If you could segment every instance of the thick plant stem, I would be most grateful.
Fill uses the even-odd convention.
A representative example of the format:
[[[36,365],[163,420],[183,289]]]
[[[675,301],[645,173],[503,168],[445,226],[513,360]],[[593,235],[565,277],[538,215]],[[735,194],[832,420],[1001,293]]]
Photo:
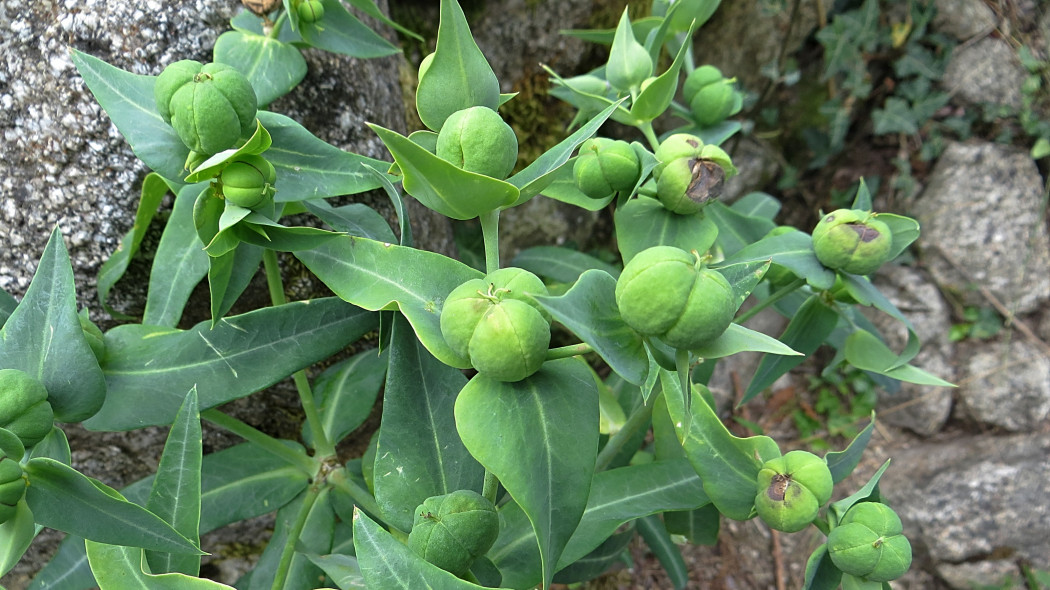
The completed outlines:
[[[646,122],[638,126],[654,151],[659,147],[660,143],[658,138],[656,135],[651,122]]]
[[[377,519],[382,519],[382,512],[376,500],[368,490],[364,488],[348,477],[344,467],[335,470],[329,475],[328,480],[335,488],[347,494],[353,500],[354,504]]]
[[[202,418],[250,442],[290,464],[297,467],[312,477],[317,469],[317,463],[309,457],[283,444],[278,440],[233,417],[213,408],[201,412]]]
[[[548,350],[546,358],[547,361],[571,357],[595,351],[588,343],[580,343],[552,349]]]
[[[777,291],[772,295],[754,306],[734,319],[734,323],[742,324],[762,311],[783,298],[789,295],[806,283],[805,278],[797,278],[796,280]]]
[[[312,438],[312,443],[316,451],[317,456],[324,457],[335,455],[335,447],[324,431],[321,418],[305,371],[299,370],[292,375]],[[263,256],[264,264],[271,301],[274,306],[284,305],[287,301],[275,250],[266,249]]]
[[[642,428],[648,426],[652,416],[655,399],[650,399],[648,403],[644,403],[632,413],[619,432],[612,436],[598,454],[596,460],[595,471],[601,471],[607,468],[612,461],[622,450],[625,444]]]
[[[275,575],[271,590],[283,590],[287,582],[295,552],[295,548],[311,511],[320,493],[321,489],[318,485],[314,484],[307,488],[302,505],[291,528],[290,527]]]
[[[482,495],[495,505],[497,499],[497,495],[499,484],[498,478],[488,470],[486,470],[485,475]]]
[[[482,230],[485,253],[486,273],[494,272],[500,268],[498,229],[500,211],[496,209],[480,215],[479,218]]]

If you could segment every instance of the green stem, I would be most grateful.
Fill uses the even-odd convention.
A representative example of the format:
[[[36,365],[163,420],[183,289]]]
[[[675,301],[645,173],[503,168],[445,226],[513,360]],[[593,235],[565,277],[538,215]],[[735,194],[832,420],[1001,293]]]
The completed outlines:
[[[779,290],[769,297],[754,306],[734,319],[734,323],[742,324],[762,311],[795,291],[806,283],[805,278],[797,278],[796,280]]]
[[[639,125],[638,126],[650,144],[651,148],[655,151],[659,147],[660,143],[658,138],[656,135],[651,122],[647,122]]]
[[[691,400],[690,353],[688,349],[676,349],[676,366],[683,398],[683,403],[686,410],[686,415],[689,415]]]
[[[376,500],[368,490],[362,487],[349,477],[343,467],[335,470],[329,475],[328,480],[333,486],[348,495],[358,507],[372,515],[378,519],[382,519],[382,512]]]
[[[282,10],[280,14],[270,30],[267,34],[267,37],[271,39],[278,39],[283,25],[287,19],[287,11]]]
[[[481,224],[485,251],[486,273],[494,272],[500,268],[498,227],[500,211],[497,209],[486,213],[480,214],[479,219]]]
[[[830,533],[830,526],[826,519],[820,517],[816,517],[812,523],[815,526],[826,536]]]
[[[482,495],[494,505],[496,504],[499,482],[498,478],[493,474],[486,469]]]
[[[244,439],[288,463],[297,467],[312,477],[317,469],[317,462],[305,455],[285,445],[280,441],[237,419],[212,408],[201,412],[202,418]]]
[[[596,460],[596,471],[601,471],[607,468],[612,461],[623,449],[626,443],[636,435],[640,429],[648,426],[651,419],[655,400],[651,399],[648,404],[644,403],[632,413],[619,432],[610,437],[607,443],[598,454]]]
[[[283,590],[287,582],[295,552],[295,548],[304,528],[310,513],[321,491],[320,486],[312,485],[307,488],[302,505],[291,528],[290,527],[275,575],[271,590]]]
[[[320,413],[317,407],[305,370],[300,370],[293,373],[293,378],[305,416],[306,423],[312,436],[312,442],[318,457],[326,457],[335,455],[335,446],[329,439],[323,428]],[[276,252],[270,249],[265,249],[263,255],[264,267],[272,305],[277,306],[287,303]]]
[[[572,345],[551,349],[548,350],[546,360],[555,360],[563,358],[567,358],[588,353],[595,351],[588,343],[580,343]]]

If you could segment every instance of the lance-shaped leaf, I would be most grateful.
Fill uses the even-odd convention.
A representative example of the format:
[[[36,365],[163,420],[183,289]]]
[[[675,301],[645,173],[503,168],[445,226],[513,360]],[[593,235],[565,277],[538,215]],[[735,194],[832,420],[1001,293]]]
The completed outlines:
[[[835,502],[829,505],[828,512],[829,524],[835,526],[851,507],[860,502],[869,501],[873,501],[877,502],[881,500],[881,495],[879,489],[879,482],[886,469],[890,466],[891,460],[887,460],[872,476],[867,483],[851,496]]]
[[[680,551],[671,539],[669,534],[662,520],[653,514],[642,518],[637,521],[637,527],[640,535],[645,541],[649,549],[662,565],[668,576],[669,580],[676,590],[684,589],[688,581],[688,570]]]
[[[744,247],[759,240],[776,226],[771,220],[764,217],[750,215],[726,206],[720,202],[713,202],[704,208],[704,213],[712,218],[719,230],[717,242],[727,258],[731,257]]]
[[[192,388],[187,394],[170,430],[154,480],[146,508],[169,523],[173,528],[195,544],[199,544],[199,533],[201,500],[202,435],[196,388]],[[199,572],[200,556],[147,551],[145,555],[153,573],[180,573],[195,577]]]
[[[334,353],[374,328],[376,316],[332,297],[270,307],[218,320],[213,329],[207,320],[186,331],[134,325],[119,326],[106,334],[107,353],[105,371],[108,393],[103,409],[86,424],[90,429],[125,430],[151,425],[171,423],[182,401],[179,391],[197,387],[201,410],[256,392]]]
[[[893,214],[881,213],[875,217],[884,223],[889,227],[892,237],[892,243],[889,254],[887,256],[887,260],[892,260],[898,256],[920,236],[920,227],[918,222],[913,218]]]
[[[165,226],[151,269],[148,294],[142,324],[169,327],[175,327],[180,320],[185,306],[192,292],[208,272],[209,261],[194,225],[193,213],[195,203],[207,185],[198,184],[183,187],[177,194],[172,212]]]
[[[359,20],[338,0],[322,0],[324,11],[324,19],[310,24],[298,19],[298,31],[306,42],[317,48],[358,58],[376,58],[396,54],[400,50]]]
[[[473,39],[463,11],[455,0],[440,0],[440,20],[435,51],[427,66],[421,69],[416,94],[416,107],[422,122],[433,131],[439,131],[447,117],[458,111],[475,106],[483,106],[495,110],[499,105],[500,96],[499,83],[489,64]]]
[[[328,242],[316,249],[294,253],[306,266],[339,297],[360,307],[371,310],[399,309],[411,323],[417,337],[430,352],[442,362],[458,368],[469,368],[469,360],[460,357],[449,348],[441,334],[439,319],[444,299],[457,286],[468,280],[483,277],[482,273],[448,257],[434,253],[349,236]]]
[[[724,261],[726,265],[736,263],[763,260],[770,260],[787,268],[799,277],[806,278],[809,283],[819,289],[829,289],[834,285],[835,273],[821,264],[814,254],[811,235],[800,231],[793,231],[778,235],[765,237],[738,250]]]
[[[376,455],[374,477],[375,497],[388,523],[404,531],[412,530],[416,507],[429,497],[447,494],[463,488],[481,493],[485,470],[468,452],[457,432],[454,411],[456,396],[466,383],[462,372],[440,362],[421,346],[404,318],[396,318],[394,324],[389,351],[390,364],[383,400],[383,414]]]
[[[811,555],[807,561],[803,590],[835,590],[840,587],[842,572],[833,563],[827,550],[827,544],[821,544]]]
[[[855,367],[903,381],[925,385],[948,387],[954,387],[954,385],[909,364],[900,365],[900,357],[881,341],[879,337],[866,330],[857,330],[845,339],[845,359]]]
[[[623,560],[624,556],[636,534],[636,528],[633,524],[623,527],[608,538],[592,552],[560,570],[556,573],[553,580],[554,584],[563,584],[567,585],[588,582],[597,578],[609,570],[614,564]]]
[[[353,517],[354,545],[361,574],[367,588],[380,588],[392,590],[418,590],[424,588],[435,590],[479,590],[481,587],[463,580],[425,561],[414,553],[403,543],[397,540],[361,511],[356,508]]]
[[[626,7],[622,14],[615,33],[610,51],[609,59],[606,65],[606,77],[613,86],[622,92],[627,92],[637,87],[653,73],[653,63],[645,47],[635,39]]]
[[[705,491],[721,513],[735,520],[746,520],[752,516],[755,498],[758,492],[757,477],[762,464],[766,461],[781,456],[776,442],[765,436],[738,438],[730,433],[694,386],[693,396],[687,416],[677,376],[667,371],[661,371],[661,380],[668,409],[688,458],[703,482]]]
[[[281,588],[288,590],[311,590],[316,587],[315,581],[323,578],[321,570],[306,557],[305,553],[325,554],[331,551],[336,519],[332,507],[330,486],[322,489],[310,506],[301,529],[295,529],[296,521],[300,516],[306,496],[306,491],[294,501],[281,508],[277,513],[274,533],[252,571],[239,581],[237,585],[245,590],[269,590],[274,587],[274,582],[282,561],[285,547],[291,545],[297,548],[288,567],[285,583]],[[288,538],[294,529],[299,533],[297,538]]]
[[[159,551],[195,555],[202,554],[197,544],[183,536],[160,518],[138,505],[125,500],[119,493],[98,481],[88,478],[68,466],[49,458],[34,458],[23,467],[30,483],[25,498],[38,524],[104,543],[120,543]]]
[[[536,533],[541,559],[544,587],[548,587],[560,556],[577,526],[586,506],[597,452],[599,423],[597,390],[590,372],[580,359],[563,359],[548,362],[536,373],[522,381],[511,383],[498,382],[479,374],[464,387],[456,401],[455,416],[459,434],[470,453],[490,472],[494,474],[528,516]]]
[[[684,58],[690,45],[689,43],[682,43],[670,67],[646,86],[634,101],[630,110],[631,116],[640,124],[649,122],[663,114],[670,105],[677,90],[678,86],[679,73],[684,62]]]
[[[0,366],[23,371],[44,384],[56,420],[63,422],[79,422],[95,414],[101,406],[106,393],[106,387],[97,361],[84,335],[78,315],[72,267],[60,232],[56,226],[50,236],[26,294],[0,330]]]
[[[333,581],[340,590],[367,590],[358,562],[356,557],[341,552],[324,555],[305,554],[307,558],[315,565],[324,571],[326,576]],[[337,548],[333,547],[333,551]]]
[[[517,254],[512,262],[511,266],[522,268],[540,276],[558,282],[571,284],[576,282],[585,271],[594,269],[603,271],[615,278],[619,275],[619,269],[595,257],[574,249],[556,246],[537,246],[523,250]]]
[[[859,463],[873,432],[875,424],[875,413],[872,411],[871,420],[865,428],[855,436],[846,449],[842,451],[830,452],[824,457],[832,474],[834,483],[838,483],[846,479],[853,471]]]
[[[391,153],[404,176],[402,182],[406,191],[427,207],[450,218],[462,220],[472,219],[484,213],[508,206],[516,200],[520,193],[515,186],[504,181],[464,170],[437,156],[406,137],[392,131],[373,124],[368,125],[378,135]]]
[[[387,365],[387,350],[368,349],[328,368],[313,382],[313,390],[321,416],[321,425],[329,440],[335,442],[341,441],[366,420],[384,383]],[[304,441],[311,444],[312,436],[310,428],[304,423],[302,433]]]
[[[800,356],[801,354],[778,340],[760,332],[755,331],[733,322],[724,333],[714,340],[692,351],[697,357],[709,359],[721,358],[742,352],[762,352],[780,355],[789,355]]]
[[[669,510],[687,510],[697,508],[710,502],[695,471],[685,457],[673,460],[628,466],[595,474],[584,514],[558,562],[557,569],[561,570],[592,551],[606,540],[623,524],[640,517]],[[535,533],[521,507],[512,501],[501,507],[501,532],[489,555],[503,575],[503,584],[512,587],[532,587],[541,581],[540,562]]]
[[[706,210],[693,215],[678,215],[664,208],[658,200],[646,197],[637,197],[616,210],[615,216],[618,244],[625,263],[641,251],[653,246],[661,245],[677,247],[688,252],[695,250],[701,254],[705,253],[714,243],[720,229],[706,214]]]
[[[18,502],[13,516],[0,525],[0,576],[4,575],[17,565],[37,534],[33,515],[24,499]]]
[[[423,37],[391,20],[376,4],[373,0],[350,0],[350,4],[364,13],[395,29],[395,30],[420,42],[424,41]]]
[[[558,297],[536,297],[537,301],[580,339],[592,346],[614,371],[630,383],[640,385],[644,383],[649,370],[649,364],[641,336],[627,325],[620,316],[615,299],[616,280],[607,272],[600,270],[590,270],[585,272],[567,293]]]
[[[378,188],[381,184],[368,169],[369,166],[382,170],[388,168],[388,163],[342,150],[319,139],[293,120],[283,115],[260,110],[257,116],[272,138],[272,145],[265,156],[274,166],[277,173],[275,200],[279,202],[288,202],[358,193]]]
[[[303,201],[303,206],[313,214],[337,231],[382,242],[393,243],[397,240],[387,221],[380,214],[370,207],[361,203],[354,203],[333,207],[322,199]]]
[[[241,31],[229,31],[219,36],[213,49],[214,61],[230,65],[238,69],[247,77],[255,91],[258,107],[264,107],[290,91],[301,82],[307,72],[306,62],[301,53],[295,46],[267,36]]]
[[[207,579],[198,578],[178,573],[171,573],[155,575],[145,572],[143,566],[143,550],[136,548],[100,543],[88,540],[86,544],[86,552],[91,568],[100,590],[232,590],[230,586]]]
[[[153,170],[168,180],[178,182],[184,177],[184,166],[189,150],[178,137],[171,125],[165,122],[157,111],[154,96],[155,77],[130,73],[110,65],[103,61],[71,48],[71,59],[94,96],[128,142],[136,156]]]

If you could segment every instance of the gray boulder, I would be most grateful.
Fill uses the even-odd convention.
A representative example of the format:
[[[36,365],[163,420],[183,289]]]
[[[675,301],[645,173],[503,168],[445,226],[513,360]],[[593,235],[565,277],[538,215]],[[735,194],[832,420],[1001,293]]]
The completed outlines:
[[[934,29],[963,41],[990,33],[997,24],[997,18],[993,11],[981,0],[935,0],[936,12],[932,24]]]
[[[961,412],[964,416],[985,425],[994,426],[1010,431],[1030,431],[1042,429],[1050,415],[1050,360],[1041,349],[1022,339],[1019,334],[1013,334],[1008,340],[988,343],[980,343],[961,348],[959,364],[967,376],[961,380],[959,392]]]
[[[1001,105],[1015,110],[1020,108],[1022,103],[1020,90],[1025,76],[1025,71],[1018,61],[1013,49],[1003,40],[991,37],[987,37],[972,44],[958,47],[953,53],[941,81],[941,85],[959,99],[971,104],[991,103]]]

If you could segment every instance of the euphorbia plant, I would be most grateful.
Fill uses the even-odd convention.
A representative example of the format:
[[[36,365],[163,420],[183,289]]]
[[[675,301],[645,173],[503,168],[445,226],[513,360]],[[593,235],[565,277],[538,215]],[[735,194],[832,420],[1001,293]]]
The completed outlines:
[[[886,379],[945,385],[909,363],[919,348],[910,324],[852,263],[857,256],[825,257],[824,250],[845,241],[832,228],[827,247],[802,230],[774,230],[778,201],[758,192],[724,204],[721,181],[737,172],[720,143],[740,128],[725,118],[738,110],[732,81],[693,66],[690,33],[713,13],[718,1],[654,2],[654,16],[597,35],[611,43],[608,64],[583,76],[556,78],[557,94],[581,109],[573,133],[514,174],[517,139],[498,111],[507,99],[454,0],[443,0],[436,51],[421,64],[415,106],[426,129],[407,136],[372,124],[394,162],[370,159],[327,145],[295,122],[263,108],[303,77],[296,43],[368,57],[388,51],[379,41],[339,35],[361,24],[337,1],[305,0],[234,18],[236,30],[219,38],[212,64],[174,63],[158,77],[132,75],[76,51],[73,57],[87,84],[152,172],[143,183],[138,227],[147,225],[166,191],[177,195],[155,258],[144,316],[98,336],[77,314],[69,262],[56,231],[31,287],[0,332],[0,382],[19,384],[9,426],[32,411],[30,430],[0,430],[0,504],[3,572],[9,570],[42,525],[72,534],[34,584],[46,588],[126,587],[226,588],[199,576],[201,535],[231,522],[276,510],[276,529],[255,567],[236,583],[238,588],[526,588],[591,579],[612,565],[635,534],[660,547],[674,534],[717,535],[719,514],[739,521],[759,515],[773,527],[792,532],[812,525],[831,537],[809,559],[806,587],[831,589],[845,576],[874,584],[907,570],[897,523],[863,515],[880,504],[878,473],[859,491],[830,505],[837,485],[855,468],[873,430],[870,424],[845,450],[821,456],[782,450],[769,436],[732,436],[715,413],[705,382],[719,359],[744,351],[766,353],[741,400],[747,402],[825,343],[838,350],[837,358]],[[591,210],[613,206],[622,270],[577,251],[551,246],[525,250],[504,268],[498,250],[500,213],[534,198],[554,198]],[[157,474],[118,492],[73,470],[65,437],[43,412],[49,404],[56,419],[108,431],[171,425]],[[458,220],[479,219],[484,239],[483,269],[414,246],[402,192],[439,214]],[[289,377],[294,381],[305,418],[300,441],[277,440],[218,408]],[[291,252],[337,297],[286,302],[277,251]],[[917,236],[917,223],[904,217],[879,214],[880,264],[900,254]],[[340,457],[335,447],[363,422],[382,391],[382,422],[363,457]],[[856,305],[871,305],[907,325],[911,338],[901,354],[889,349]],[[273,305],[233,316],[228,313],[261,263],[266,273]],[[398,215],[396,233],[378,213],[360,204],[333,206],[325,198],[383,189]],[[189,329],[176,329],[192,289],[207,276],[212,318]],[[102,271],[99,288],[104,301],[142,238],[137,228]],[[245,438],[244,444],[203,456],[201,419]],[[769,309],[793,318],[779,338],[742,327],[745,319]],[[316,372],[308,370],[378,329],[380,344]],[[595,137],[610,118],[638,129],[640,142]],[[687,122],[661,138],[652,122],[669,111]],[[862,186],[851,209],[872,227],[870,197]],[[291,213],[315,215],[328,229],[284,225]],[[245,60],[275,48],[276,59],[246,69]],[[196,122],[215,116],[229,124],[194,133]],[[689,83],[689,109],[674,101],[682,78]],[[572,343],[551,349],[552,330]],[[375,4],[362,0],[353,4],[375,16]]]

